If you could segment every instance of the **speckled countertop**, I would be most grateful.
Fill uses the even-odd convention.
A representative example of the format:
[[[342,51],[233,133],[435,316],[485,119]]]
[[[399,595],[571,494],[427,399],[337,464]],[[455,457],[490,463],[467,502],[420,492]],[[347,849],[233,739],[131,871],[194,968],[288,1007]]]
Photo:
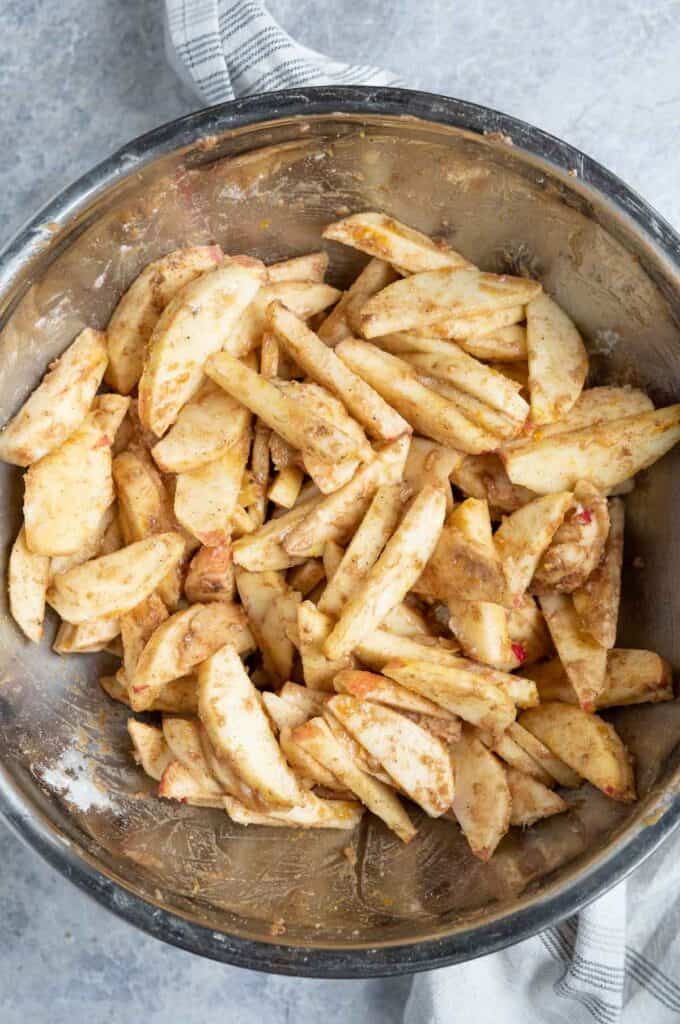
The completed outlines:
[[[375,63],[396,70],[408,84],[493,106],[538,125],[586,151],[620,175],[677,227],[680,223],[680,5],[676,0],[601,0],[595,5],[576,0],[540,5],[528,0],[391,0],[334,0],[269,0],[272,12],[302,43],[356,63]],[[44,864],[0,825],[0,1021],[4,1024],[48,1021],[52,1024],[119,1024],[141,1018],[145,1024],[254,1024],[295,1021],[299,1024],[385,1024],[398,1021],[411,984],[408,979],[364,982],[326,982],[268,977],[204,961],[145,937],[98,907]],[[0,246],[47,198],[131,137],[194,108],[196,102],[164,63],[160,0],[0,0],[0,140]]]

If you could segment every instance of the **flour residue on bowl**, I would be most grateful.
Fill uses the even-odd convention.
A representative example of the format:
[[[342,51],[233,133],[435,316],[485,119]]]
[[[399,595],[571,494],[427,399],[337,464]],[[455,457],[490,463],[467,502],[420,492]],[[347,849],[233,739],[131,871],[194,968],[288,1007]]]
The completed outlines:
[[[93,777],[92,764],[89,758],[79,750],[74,748],[66,748],[54,766],[40,769],[38,773],[43,783],[81,811],[112,809],[113,803],[110,794]]]

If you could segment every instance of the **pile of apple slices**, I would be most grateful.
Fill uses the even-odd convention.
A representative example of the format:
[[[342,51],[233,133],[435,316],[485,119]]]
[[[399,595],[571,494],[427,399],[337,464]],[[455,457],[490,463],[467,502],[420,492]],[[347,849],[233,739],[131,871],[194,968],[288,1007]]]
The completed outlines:
[[[482,272],[454,250],[380,213],[359,213],[326,227],[324,238],[359,249],[371,259],[344,293],[324,282],[329,256],[321,251],[267,266],[251,256],[226,256],[216,244],[179,249],[146,266],[115,307],[106,331],[83,329],[0,435],[0,458],[25,468],[24,520],[8,562],[11,614],[29,639],[41,642],[46,602],[61,618],[53,646],[58,655],[113,651],[122,665],[100,681],[110,697],[132,708],[128,726],[136,759],[165,798],[222,810],[239,824],[352,829],[366,807],[407,843],[417,830],[408,805],[457,821],[475,855],[488,860],[507,831],[569,809],[563,790],[588,782],[620,802],[636,799],[632,759],[601,708],[673,698],[670,667],[654,652],[616,648],[624,541],[624,495],[634,488],[634,477],[680,440],[680,404],[656,410],[642,390],[613,386],[585,388],[589,358],[576,326],[536,280]]]

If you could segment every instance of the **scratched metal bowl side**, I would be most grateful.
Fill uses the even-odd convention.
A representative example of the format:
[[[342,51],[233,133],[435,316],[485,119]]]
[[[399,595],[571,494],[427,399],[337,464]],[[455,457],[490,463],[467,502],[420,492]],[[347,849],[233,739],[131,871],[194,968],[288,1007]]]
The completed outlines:
[[[442,234],[484,268],[535,273],[573,316],[589,341],[594,382],[632,382],[647,388],[658,403],[680,400],[680,241],[668,224],[612,174],[566,144],[510,117],[460,101],[411,91],[358,88],[296,90],[238,101],[185,117],[132,142],[57,197],[25,227],[0,258],[0,417],[4,422],[84,323],[103,327],[120,292],[147,261],[180,244],[211,241],[272,260],[317,248],[322,225],[347,212],[379,207],[428,232]],[[410,972],[470,959],[521,939],[574,912],[621,879],[655,849],[678,824],[680,709],[677,703],[618,710],[611,715],[636,755],[640,802],[630,808],[611,803],[587,786],[572,797],[569,813],[507,837],[488,866],[473,859],[455,826],[424,819],[419,837],[405,848],[369,817],[354,835],[238,828],[218,813],[159,802],[129,756],[124,709],[105,698],[96,681],[107,657],[58,658],[50,649],[53,621],[41,646],[27,645],[8,616],[4,587],[0,612],[0,813],[53,866],[114,912],[161,939],[206,956],[252,968],[308,976],[359,977]],[[642,477],[627,504],[626,591],[619,645],[649,647],[680,665],[677,598],[673,584],[678,564],[678,455],[672,454]],[[20,517],[21,473],[2,466],[2,572]],[[332,278],[344,284],[362,263],[357,255],[330,243]]]

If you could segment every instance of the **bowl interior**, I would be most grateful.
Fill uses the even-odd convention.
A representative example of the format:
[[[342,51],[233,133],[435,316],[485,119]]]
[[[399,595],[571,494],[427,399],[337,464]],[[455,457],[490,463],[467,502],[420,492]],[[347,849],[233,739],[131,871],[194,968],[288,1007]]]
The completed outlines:
[[[680,291],[677,268],[634,220],[581,179],[518,146],[456,127],[396,116],[338,114],[295,117],[239,128],[216,127],[212,135],[134,166],[68,212],[64,224],[43,224],[0,305],[0,417],[4,422],[82,325],[104,326],[118,296],[144,264],[179,245],[217,241],[229,252],[246,252],[270,261],[319,248],[320,229],[330,220],[357,210],[379,208],[427,232],[443,236],[484,269],[526,271],[540,278],[582,329],[591,351],[593,382],[628,382],[647,388],[656,402],[680,401]],[[269,966],[279,966],[286,947],[323,948],[349,956],[350,969],[362,974],[370,951],[431,941],[445,959],[447,937],[463,937],[472,956],[480,929],[525,915],[559,892],[586,892],[586,881],[624,846],[637,841],[675,777],[680,711],[676,703],[620,710],[613,716],[636,755],[641,801],[632,807],[618,806],[586,786],[572,797],[569,813],[507,837],[489,865],[479,863],[451,822],[423,820],[418,837],[405,848],[370,816],[354,834],[239,828],[217,811],[192,809],[154,799],[153,786],[132,763],[125,727],[126,709],[111,702],[96,684],[108,656],[59,657],[51,651],[53,621],[41,646],[27,645],[8,616],[4,586],[0,598],[0,734],[5,802],[17,819],[29,817],[48,841],[121,885],[109,901],[123,910],[140,896],[157,914],[170,910],[187,929],[181,943],[219,957],[227,936],[271,943]],[[680,532],[675,510],[680,500],[680,450],[641,477],[628,502],[625,599],[618,645],[652,648],[679,665],[680,635],[672,629],[680,604],[674,582]],[[3,465],[0,521],[4,564],[18,525],[22,490],[20,471]],[[332,281],[345,285],[363,260],[331,243]],[[302,951],[291,969],[308,970]]]

